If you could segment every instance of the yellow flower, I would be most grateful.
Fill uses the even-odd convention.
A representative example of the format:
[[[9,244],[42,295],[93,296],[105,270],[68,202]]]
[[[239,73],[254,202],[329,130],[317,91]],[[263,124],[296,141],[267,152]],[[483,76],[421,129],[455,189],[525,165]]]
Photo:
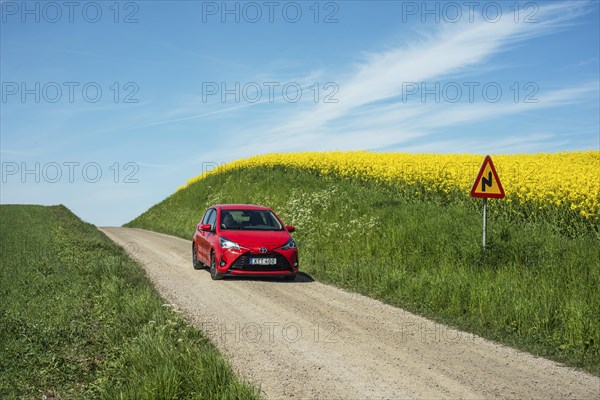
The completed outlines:
[[[480,155],[456,154],[432,154],[378,153],[363,151],[345,152],[324,152],[278,153],[256,156],[222,165],[204,174],[190,179],[180,190],[209,176],[229,171],[259,167],[270,168],[279,167],[305,170],[324,175],[333,175],[365,181],[371,181],[393,185],[423,186],[427,192],[437,191],[448,194],[457,192],[468,198],[471,186],[484,157]],[[586,219],[600,220],[600,151],[571,152],[506,155],[496,155],[492,157],[509,202],[532,203],[536,208],[543,209],[560,206],[566,206]]]

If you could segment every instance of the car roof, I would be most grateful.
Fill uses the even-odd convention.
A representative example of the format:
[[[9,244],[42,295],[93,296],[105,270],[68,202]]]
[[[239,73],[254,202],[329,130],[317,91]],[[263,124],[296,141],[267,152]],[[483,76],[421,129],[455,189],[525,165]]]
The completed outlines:
[[[270,210],[268,207],[260,206],[261,205],[245,204],[219,204],[212,207],[218,208],[224,210]]]

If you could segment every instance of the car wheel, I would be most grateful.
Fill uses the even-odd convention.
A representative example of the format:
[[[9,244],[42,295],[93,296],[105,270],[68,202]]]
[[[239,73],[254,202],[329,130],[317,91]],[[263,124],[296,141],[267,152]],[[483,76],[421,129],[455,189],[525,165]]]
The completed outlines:
[[[192,245],[192,260],[194,269],[199,270],[197,269],[202,269],[203,266],[197,258],[197,256],[196,247],[194,243]]]
[[[211,279],[214,280],[219,280],[223,278],[223,276],[217,271],[216,266],[216,260],[214,254],[215,253],[211,251],[210,260],[210,271]]]
[[[292,282],[293,281],[296,279],[296,274],[291,274],[293,275],[287,275],[283,276],[283,279],[286,281]]]

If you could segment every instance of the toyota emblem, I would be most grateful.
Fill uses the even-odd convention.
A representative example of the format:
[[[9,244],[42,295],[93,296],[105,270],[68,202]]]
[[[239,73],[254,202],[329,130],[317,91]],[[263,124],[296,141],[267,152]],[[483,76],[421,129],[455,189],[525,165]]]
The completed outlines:
[[[267,252],[267,248],[263,247],[262,247],[259,249],[260,253],[265,253]]]

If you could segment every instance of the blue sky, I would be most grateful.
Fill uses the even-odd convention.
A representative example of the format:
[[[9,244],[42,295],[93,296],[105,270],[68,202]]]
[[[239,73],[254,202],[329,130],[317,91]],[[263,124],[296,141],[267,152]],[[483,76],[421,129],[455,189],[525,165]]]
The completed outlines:
[[[204,2],[200,1],[74,2],[1,1],[0,47],[2,92],[0,119],[2,175],[1,203],[64,204],[85,220],[100,225],[121,225],[164,198],[205,167],[256,154],[313,150],[355,150],[498,154],[600,149],[599,94],[600,11],[598,1],[470,2],[350,1],[324,2]]]

